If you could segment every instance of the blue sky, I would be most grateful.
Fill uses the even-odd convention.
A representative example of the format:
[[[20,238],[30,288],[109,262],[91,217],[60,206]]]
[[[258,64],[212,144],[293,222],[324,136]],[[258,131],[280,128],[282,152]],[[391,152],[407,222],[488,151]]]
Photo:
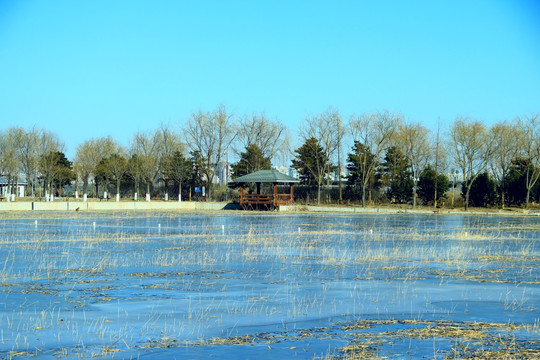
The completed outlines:
[[[0,0],[0,131],[15,126],[29,127],[36,125],[56,133],[65,143],[67,156],[73,156],[77,145],[91,138],[111,135],[125,146],[136,131],[152,130],[165,122],[178,129],[194,111],[213,109],[222,102],[237,116],[260,111],[286,124],[294,134],[305,117],[322,112],[330,106],[337,108],[346,120],[351,114],[383,110],[400,112],[408,119],[435,129],[438,117],[443,127],[460,115],[471,116],[488,124],[540,111],[540,1],[534,1],[263,1],[20,1]]]

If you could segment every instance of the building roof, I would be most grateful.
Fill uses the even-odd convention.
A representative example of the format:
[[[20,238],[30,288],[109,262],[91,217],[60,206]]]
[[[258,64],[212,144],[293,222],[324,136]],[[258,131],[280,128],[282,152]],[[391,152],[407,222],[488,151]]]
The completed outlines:
[[[6,177],[0,177],[0,184],[3,185],[8,185],[8,178]],[[27,184],[27,182],[23,180],[18,180],[17,183],[18,186],[26,186]]]
[[[240,183],[296,183],[300,181],[295,178],[282,173],[274,169],[271,170],[260,170],[256,172],[245,175],[232,180],[233,182]]]

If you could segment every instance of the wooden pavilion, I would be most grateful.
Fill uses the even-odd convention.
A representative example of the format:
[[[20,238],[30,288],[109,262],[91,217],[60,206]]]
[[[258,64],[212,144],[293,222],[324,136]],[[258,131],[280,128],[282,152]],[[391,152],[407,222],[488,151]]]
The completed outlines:
[[[298,183],[300,180],[284,174],[276,170],[261,170],[256,172],[248,174],[232,180],[234,182],[240,184],[240,205],[243,209],[260,210],[268,210],[279,209],[279,206],[284,205],[291,205],[294,201],[294,196],[293,189],[294,183]],[[272,183],[272,194],[261,194],[261,183]],[[256,183],[256,194],[246,193],[244,190],[245,183]],[[286,194],[278,194],[278,184],[289,184],[291,190]]]

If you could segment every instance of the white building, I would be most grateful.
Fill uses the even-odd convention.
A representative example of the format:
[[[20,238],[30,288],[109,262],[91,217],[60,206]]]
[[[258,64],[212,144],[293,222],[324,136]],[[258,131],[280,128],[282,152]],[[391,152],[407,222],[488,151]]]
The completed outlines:
[[[282,173],[290,176],[296,178],[294,179],[299,179],[299,174],[297,170],[296,169],[283,166],[275,166],[272,168]]]
[[[217,184],[223,185],[228,183],[232,180],[231,176],[232,172],[232,168],[230,163],[225,162],[221,163],[217,167],[216,175],[213,182]]]
[[[8,179],[5,177],[0,177],[0,196],[6,197],[5,196],[14,192],[17,197],[24,197],[26,182],[24,181],[19,180],[17,183],[17,187],[16,191],[12,191],[11,186],[12,188],[12,184],[8,184]]]

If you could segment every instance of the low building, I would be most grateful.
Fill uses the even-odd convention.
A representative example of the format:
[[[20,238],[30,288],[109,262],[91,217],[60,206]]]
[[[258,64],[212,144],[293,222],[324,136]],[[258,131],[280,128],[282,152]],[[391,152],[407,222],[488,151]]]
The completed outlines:
[[[25,189],[27,185],[26,181],[22,181],[20,179],[17,183],[17,188],[14,192],[12,188],[13,184],[12,183],[8,183],[8,178],[6,177],[0,177],[0,196],[6,197],[9,194],[14,194],[18,197],[24,197],[25,191]]]

